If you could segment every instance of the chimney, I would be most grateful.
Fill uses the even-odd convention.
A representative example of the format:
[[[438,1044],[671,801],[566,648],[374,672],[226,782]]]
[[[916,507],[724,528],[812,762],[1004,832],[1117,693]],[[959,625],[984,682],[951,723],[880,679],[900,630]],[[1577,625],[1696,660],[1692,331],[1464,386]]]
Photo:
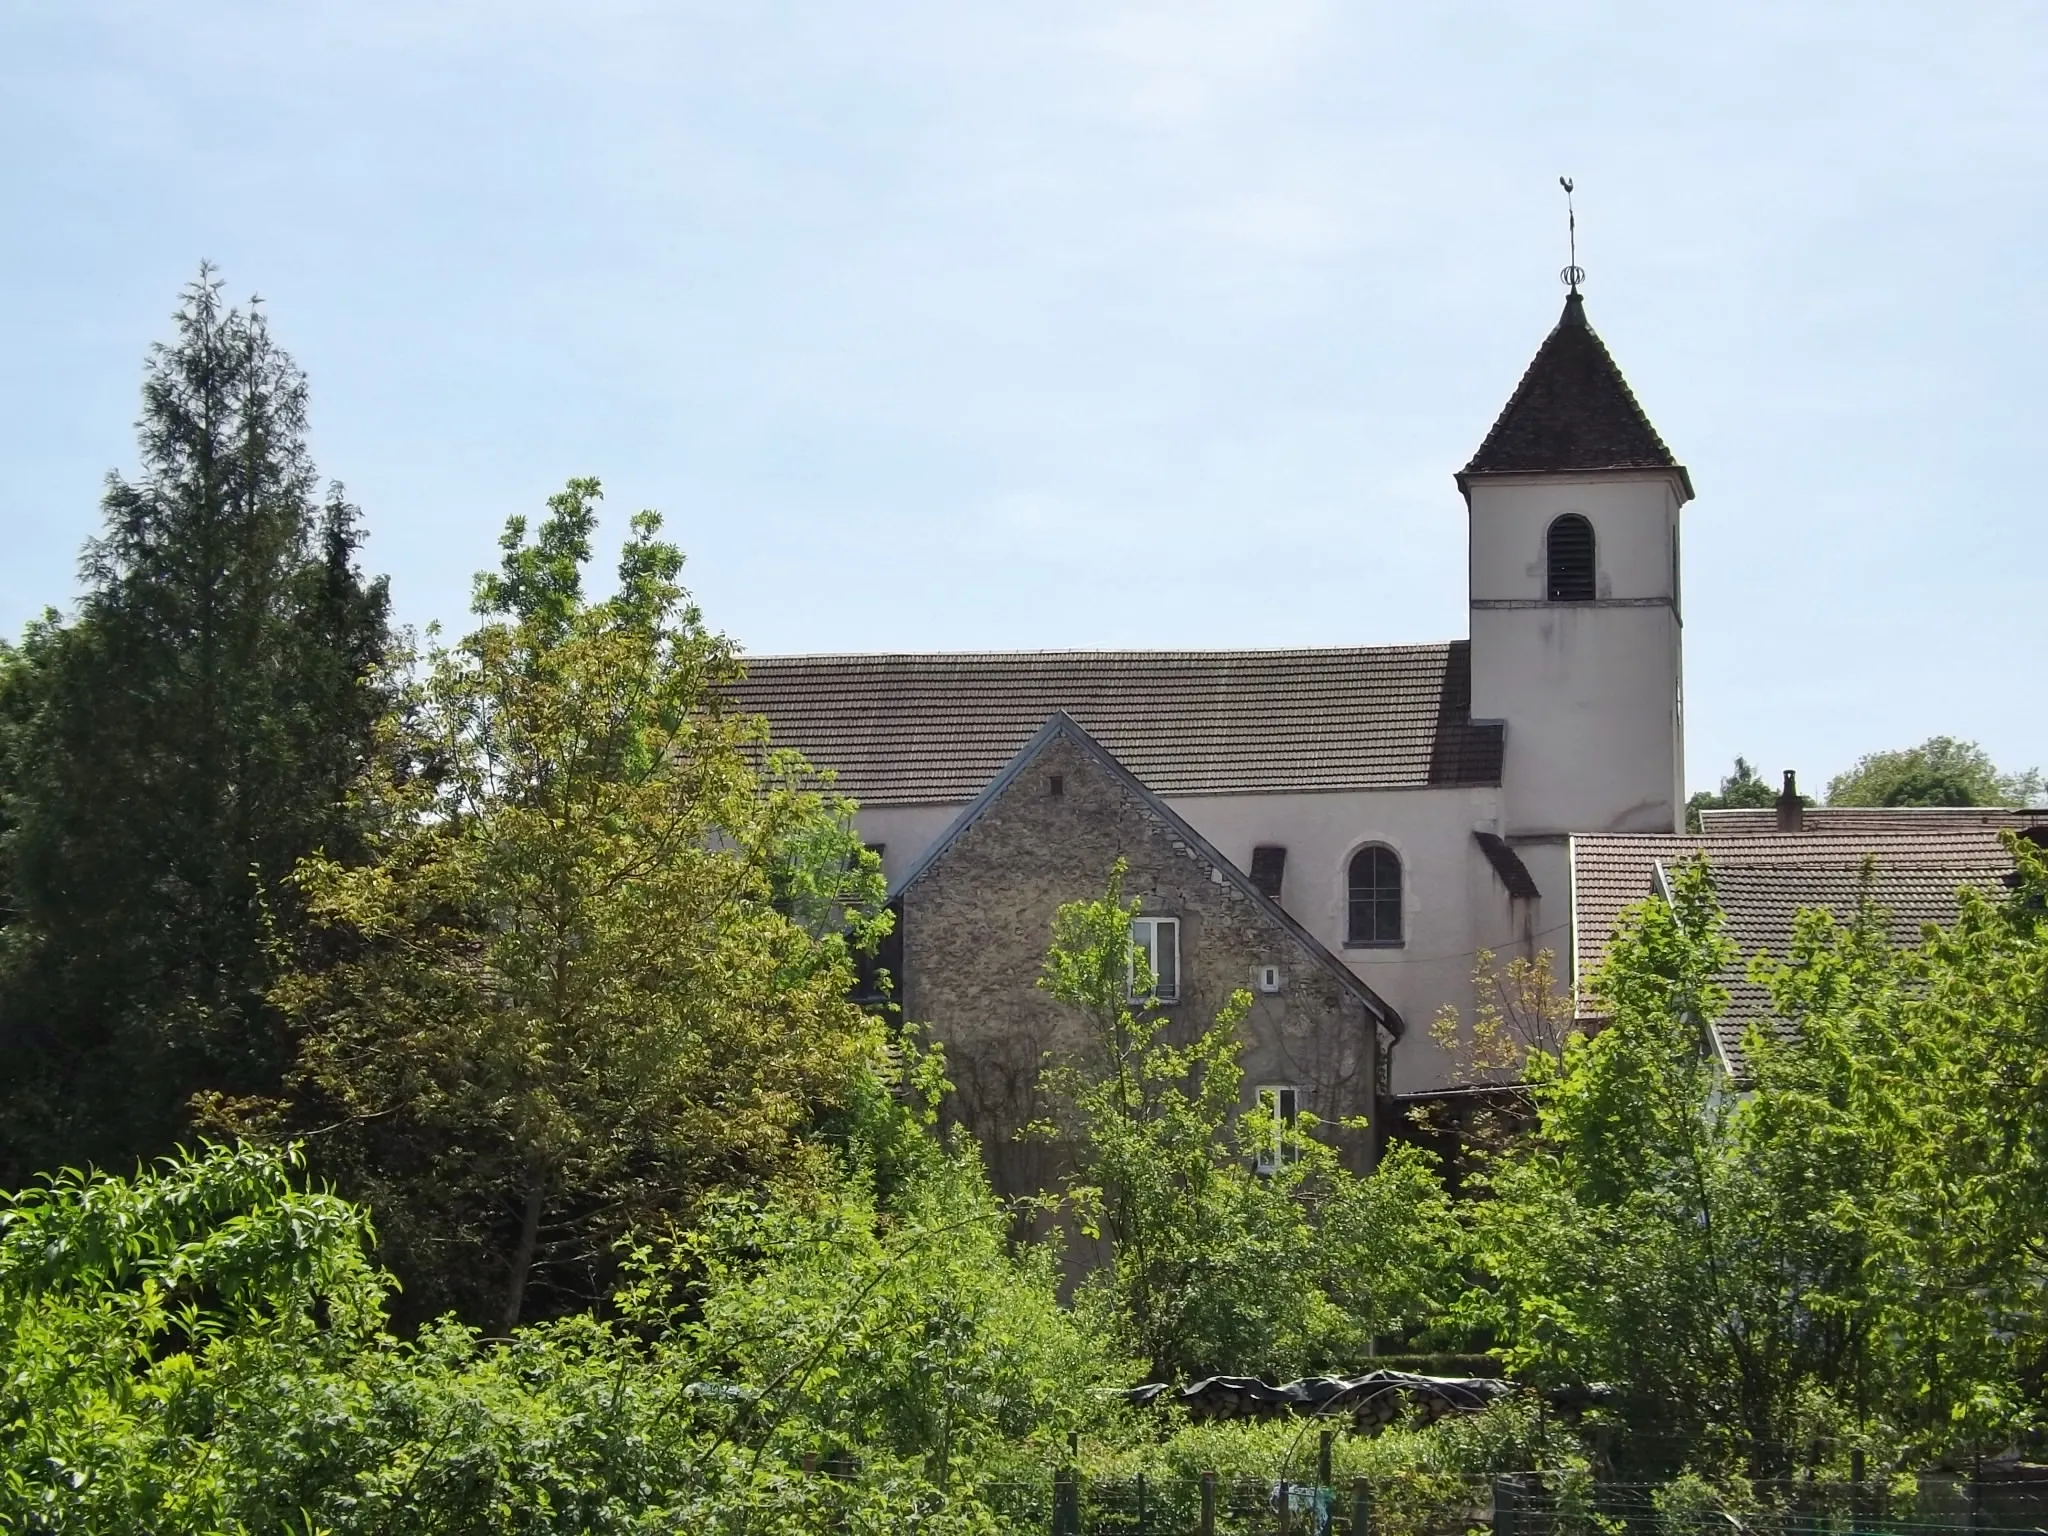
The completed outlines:
[[[1803,831],[1803,818],[1804,804],[1797,790],[1795,771],[1785,770],[1783,781],[1783,792],[1775,803],[1777,819],[1777,830],[1782,833],[1797,833]]]

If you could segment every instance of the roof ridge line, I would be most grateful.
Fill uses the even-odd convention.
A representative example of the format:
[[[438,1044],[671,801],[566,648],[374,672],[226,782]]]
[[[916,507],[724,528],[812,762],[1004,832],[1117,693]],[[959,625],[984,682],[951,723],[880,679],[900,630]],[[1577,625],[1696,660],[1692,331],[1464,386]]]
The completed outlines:
[[[941,660],[1055,657],[1183,657],[1333,655],[1380,654],[1399,652],[1429,653],[1471,643],[1468,637],[1434,642],[1407,642],[1378,645],[1276,646],[1197,648],[1142,647],[1124,648],[1052,648],[997,650],[881,651],[847,651],[738,653],[743,665],[751,661],[780,662],[882,660]]]

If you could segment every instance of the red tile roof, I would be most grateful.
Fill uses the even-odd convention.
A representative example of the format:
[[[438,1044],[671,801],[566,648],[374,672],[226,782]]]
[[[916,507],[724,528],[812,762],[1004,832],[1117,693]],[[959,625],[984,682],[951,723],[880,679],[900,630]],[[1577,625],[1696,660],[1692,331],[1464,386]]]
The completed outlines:
[[[1742,1038],[1751,1025],[1771,1019],[1768,996],[1746,978],[1747,963],[1758,952],[1784,956],[1798,912],[1823,907],[1844,921],[1853,913],[1862,890],[1865,859],[1873,860],[1871,896],[1887,914],[1894,943],[1915,944],[1925,924],[1953,922],[1958,889],[1967,884],[1997,895],[2012,865],[1995,824],[1958,819],[1814,829],[1797,834],[1577,835],[1570,842],[1573,892],[1573,975],[1582,1014],[1598,1010],[1586,987],[1605,955],[1621,909],[1652,894],[1656,873],[1696,853],[1706,854],[1716,892],[1741,958],[1718,979],[1730,990],[1730,1004],[1715,1030],[1722,1057],[1739,1071]]]
[[[1164,795],[1491,785],[1500,783],[1501,726],[1470,721],[1469,644],[1463,641],[1424,646],[1230,651],[1103,651],[750,657],[738,701],[769,719],[773,740],[837,771],[841,789],[866,804],[956,803],[977,795],[1053,714],[1065,711],[1154,791]]]

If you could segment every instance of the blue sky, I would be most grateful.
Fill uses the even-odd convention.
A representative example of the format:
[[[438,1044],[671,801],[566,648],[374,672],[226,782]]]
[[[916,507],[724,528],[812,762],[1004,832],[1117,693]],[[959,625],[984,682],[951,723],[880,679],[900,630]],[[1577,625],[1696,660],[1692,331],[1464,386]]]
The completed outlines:
[[[614,531],[639,506],[663,510],[709,618],[754,650],[1391,643],[1463,635],[1464,516],[1452,482],[1557,314],[1564,249],[1559,173],[1576,177],[1589,313],[1700,490],[1687,521],[1689,779],[1709,786],[1737,751],[1817,783],[1864,751],[1944,733],[1979,739],[2009,769],[2047,761],[2038,468],[2048,355],[2048,16],[2037,5],[1544,4],[869,0],[858,5],[384,0],[274,4],[0,0],[0,308],[0,627],[69,599],[105,472],[130,466],[141,359],[202,257],[266,301],[276,335],[312,375],[315,453],[367,511],[370,564],[391,573],[404,619],[458,622],[500,525],[576,473],[603,476]]]

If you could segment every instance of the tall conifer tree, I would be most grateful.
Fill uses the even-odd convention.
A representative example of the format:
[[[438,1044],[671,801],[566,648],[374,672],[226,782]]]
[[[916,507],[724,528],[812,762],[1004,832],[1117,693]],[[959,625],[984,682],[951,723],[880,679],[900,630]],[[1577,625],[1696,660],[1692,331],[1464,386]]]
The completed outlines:
[[[375,680],[388,643],[386,582],[365,580],[358,567],[359,515],[334,486],[323,498],[306,444],[306,378],[272,339],[254,300],[246,311],[223,306],[220,281],[204,267],[176,316],[176,339],[152,349],[145,373],[137,478],[108,477],[101,532],[81,561],[85,591],[74,621],[47,616],[0,667],[0,786],[7,926],[0,934],[0,1055],[10,1063],[0,1115],[7,1173],[64,1162],[122,1160],[165,1149],[184,1129],[186,1101],[201,1089],[230,1095],[274,1090],[285,1066],[285,1035],[267,1002],[266,923],[291,914],[284,878],[306,853],[352,856],[343,792],[368,753],[384,703]]]

